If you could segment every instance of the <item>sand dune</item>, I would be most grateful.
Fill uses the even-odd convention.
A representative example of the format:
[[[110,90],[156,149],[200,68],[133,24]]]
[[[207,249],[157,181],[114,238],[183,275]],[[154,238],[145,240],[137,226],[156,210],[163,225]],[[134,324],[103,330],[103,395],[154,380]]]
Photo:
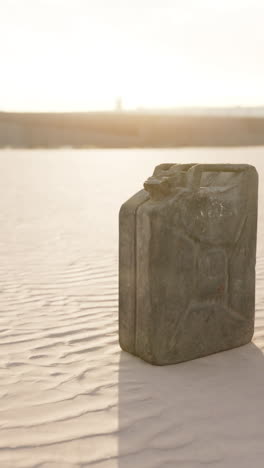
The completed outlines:
[[[259,146],[264,144],[264,108],[256,108],[182,109],[175,112],[170,112],[165,110],[149,111],[104,112],[42,113],[18,113],[0,112],[0,148],[59,148],[63,147],[82,148],[147,148],[204,147],[217,146],[221,147],[240,146]]]
[[[264,360],[262,349],[264,344],[264,268],[263,217],[262,213],[264,165],[262,161],[263,148],[234,150],[96,151],[1,151],[0,156],[0,216],[1,222],[0,245],[0,466],[4,468],[68,468],[79,467],[114,468],[161,468],[213,466],[223,468],[263,468]],[[142,182],[151,172],[154,165],[164,162],[200,161],[250,162],[258,167],[260,177],[260,206],[257,280],[256,329],[254,343],[241,348],[183,364],[161,368],[151,366],[121,351],[118,344],[117,221],[119,205],[140,187]]]

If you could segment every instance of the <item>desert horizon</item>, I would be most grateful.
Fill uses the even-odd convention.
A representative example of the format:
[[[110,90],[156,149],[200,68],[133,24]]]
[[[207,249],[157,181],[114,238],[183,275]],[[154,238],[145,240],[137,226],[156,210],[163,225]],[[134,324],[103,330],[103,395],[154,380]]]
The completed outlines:
[[[0,147],[29,148],[56,148],[60,147],[107,148],[187,147],[214,146],[255,146],[264,145],[264,108],[242,108],[201,108],[170,110],[147,110],[97,112],[32,112],[28,113],[24,112],[14,113],[0,112]]]

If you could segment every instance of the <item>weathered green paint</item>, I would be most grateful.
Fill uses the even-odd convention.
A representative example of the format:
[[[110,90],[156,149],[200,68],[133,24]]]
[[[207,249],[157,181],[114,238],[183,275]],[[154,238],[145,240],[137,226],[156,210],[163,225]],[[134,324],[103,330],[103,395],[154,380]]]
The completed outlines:
[[[249,165],[214,164],[208,165],[193,164],[187,165],[163,164],[156,167],[152,176],[144,183],[144,189],[122,205],[120,212],[119,277],[119,330],[120,344],[123,349],[153,364],[160,365],[177,363],[240,346],[249,342],[253,336],[255,305],[255,279],[258,177],[256,169]]]

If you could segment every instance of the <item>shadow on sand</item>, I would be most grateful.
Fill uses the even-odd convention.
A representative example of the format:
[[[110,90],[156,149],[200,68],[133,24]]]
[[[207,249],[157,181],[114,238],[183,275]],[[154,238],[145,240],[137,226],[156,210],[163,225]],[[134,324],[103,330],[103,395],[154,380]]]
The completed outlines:
[[[253,343],[242,347],[186,363],[162,367],[152,366],[124,352],[121,353],[119,371],[119,468],[163,468],[213,466],[224,468],[264,468],[264,355]]]

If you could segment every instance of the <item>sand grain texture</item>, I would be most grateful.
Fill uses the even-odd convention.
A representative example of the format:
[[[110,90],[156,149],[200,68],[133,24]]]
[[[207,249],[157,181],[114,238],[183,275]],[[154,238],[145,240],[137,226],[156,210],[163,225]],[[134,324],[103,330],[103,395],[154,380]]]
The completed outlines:
[[[264,202],[262,186],[264,178],[263,148],[249,149],[168,150],[76,151],[16,151],[7,150],[0,152],[0,259],[0,468],[68,468],[79,467],[114,468],[171,468],[178,467],[263,468],[264,362],[262,349],[264,344],[264,254],[262,206]],[[183,364],[161,368],[151,366],[121,351],[118,344],[117,247],[118,212],[121,203],[137,190],[155,166],[162,162],[194,162],[247,162],[256,165],[260,176],[260,206],[257,280],[256,329],[254,343],[241,348]]]

